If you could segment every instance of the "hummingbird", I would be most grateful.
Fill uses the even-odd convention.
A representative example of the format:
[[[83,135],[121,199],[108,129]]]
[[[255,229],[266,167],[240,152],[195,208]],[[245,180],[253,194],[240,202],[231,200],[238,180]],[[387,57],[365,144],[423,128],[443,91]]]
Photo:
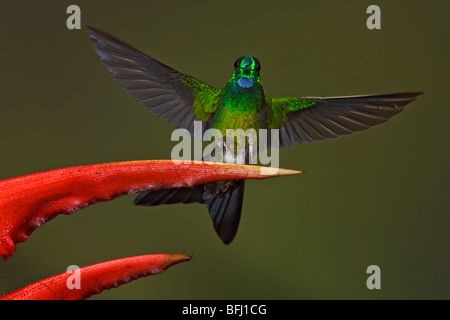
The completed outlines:
[[[194,136],[194,121],[202,121],[204,131],[209,128],[216,128],[225,134],[227,129],[279,129],[279,147],[289,147],[294,144],[330,139],[360,131],[385,122],[405,109],[406,105],[416,99],[422,92],[408,92],[331,97],[271,97],[265,94],[260,78],[261,65],[259,60],[251,55],[242,56],[235,61],[232,76],[223,88],[215,88],[189,75],[174,69],[156,60],[116,37],[108,33],[91,26],[87,26],[88,32],[94,50],[103,66],[123,89],[150,112],[174,125],[178,128],[185,128]],[[202,203],[207,206],[216,232],[223,243],[228,244],[235,238],[241,215],[244,191],[244,180],[234,180],[208,183],[190,188],[181,188],[142,192],[134,200],[134,205],[147,206],[180,203]]]

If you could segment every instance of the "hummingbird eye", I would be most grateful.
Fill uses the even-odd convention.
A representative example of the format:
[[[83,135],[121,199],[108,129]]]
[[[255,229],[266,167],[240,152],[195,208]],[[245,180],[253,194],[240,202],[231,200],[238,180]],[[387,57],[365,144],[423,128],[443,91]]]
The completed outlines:
[[[257,64],[256,69],[258,72],[261,70],[261,65],[259,64]]]
[[[234,64],[234,68],[238,68],[239,66],[238,60],[236,60]]]

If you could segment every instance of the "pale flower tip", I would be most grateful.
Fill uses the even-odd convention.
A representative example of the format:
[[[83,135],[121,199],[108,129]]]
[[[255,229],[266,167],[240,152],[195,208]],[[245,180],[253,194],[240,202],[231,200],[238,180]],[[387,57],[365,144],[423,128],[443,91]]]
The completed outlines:
[[[285,176],[292,175],[303,174],[304,172],[296,170],[285,169],[281,169],[276,167],[260,167],[260,174],[266,176]]]
[[[188,255],[180,254],[165,254],[164,263],[164,265],[165,269],[166,269],[176,264],[183,262],[188,261],[192,259],[192,256]]]

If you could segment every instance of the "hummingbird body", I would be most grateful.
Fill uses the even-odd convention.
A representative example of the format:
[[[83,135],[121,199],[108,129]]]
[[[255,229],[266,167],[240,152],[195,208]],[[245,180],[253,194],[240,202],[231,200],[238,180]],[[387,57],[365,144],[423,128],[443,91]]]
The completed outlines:
[[[212,115],[210,122],[209,127],[217,129],[225,136],[227,129],[242,129],[245,131],[251,128],[256,129],[267,128],[267,107],[263,88],[260,81],[259,74],[260,66],[259,61],[251,56],[243,56],[236,61],[233,75],[220,92],[208,92],[208,98],[198,97],[194,102],[194,111],[198,119],[206,119],[207,115],[201,109],[205,105],[205,100],[214,96],[213,101],[206,102],[210,104],[208,110]],[[189,83],[183,77],[182,81],[190,88],[199,84]]]
[[[211,128],[219,129],[224,137],[227,133],[227,129],[241,129],[245,131],[249,129],[279,129],[279,146],[288,147],[295,143],[311,142],[334,138],[370,128],[384,122],[404,110],[405,106],[416,99],[420,92],[414,92],[336,97],[289,97],[277,98],[266,96],[260,80],[260,62],[254,57],[248,55],[236,59],[232,76],[222,89],[212,87],[193,77],[171,68],[148,56],[112,35],[92,27],[88,27],[94,50],[105,68],[113,77],[115,81],[149,111],[179,128],[185,128],[194,136],[194,120],[202,121],[204,130]],[[227,244],[233,240],[238,228],[243,202],[244,180],[209,183],[191,188],[168,189],[142,193],[133,201],[137,205],[153,206],[162,204],[199,202],[207,205],[216,231],[223,242]]]
[[[251,128],[256,129],[267,128],[267,108],[265,105],[263,86],[254,84],[251,88],[243,88],[238,85],[237,80],[231,79],[223,89],[221,102],[218,106],[212,118],[211,128],[219,129],[224,136],[226,133],[226,129],[242,129],[245,131]]]

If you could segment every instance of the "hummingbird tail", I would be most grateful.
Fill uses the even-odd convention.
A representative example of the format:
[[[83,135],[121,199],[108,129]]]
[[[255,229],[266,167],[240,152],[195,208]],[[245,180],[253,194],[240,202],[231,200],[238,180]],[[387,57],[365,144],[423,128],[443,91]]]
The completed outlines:
[[[227,191],[215,195],[207,191],[203,194],[204,202],[208,207],[210,216],[213,221],[214,228],[222,241],[226,244],[231,243],[235,236],[239,225],[243,201],[245,180],[238,180],[232,182]]]
[[[168,189],[144,192],[138,195],[134,201],[134,205],[147,206],[155,206],[163,204],[188,203],[202,203],[208,206],[210,216],[213,221],[214,228],[222,241],[226,244],[231,243],[235,236],[239,225],[243,201],[245,180],[237,180],[235,181],[230,181],[230,184],[226,191],[220,191],[220,183],[211,183],[199,185],[192,188],[184,188]]]

